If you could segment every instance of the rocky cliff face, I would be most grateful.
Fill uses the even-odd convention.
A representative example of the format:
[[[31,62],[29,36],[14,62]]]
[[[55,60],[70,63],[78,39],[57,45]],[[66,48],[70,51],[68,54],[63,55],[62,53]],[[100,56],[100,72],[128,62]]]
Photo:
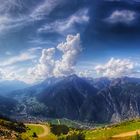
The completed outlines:
[[[103,78],[97,79],[93,79],[79,78],[76,74],[65,78],[49,79],[40,84],[22,91],[15,91],[13,95],[16,100],[20,101],[20,111],[25,113],[29,115],[49,117],[56,118],[67,118],[77,120],[86,121],[90,121],[99,123],[110,122],[117,122],[121,120],[138,117],[140,116],[140,79],[134,78],[122,77],[124,78],[111,79]]]

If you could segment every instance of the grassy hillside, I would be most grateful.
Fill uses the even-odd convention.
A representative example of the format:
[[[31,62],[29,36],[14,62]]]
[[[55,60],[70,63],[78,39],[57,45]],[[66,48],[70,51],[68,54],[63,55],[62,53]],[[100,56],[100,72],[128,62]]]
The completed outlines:
[[[137,137],[135,132],[132,136],[127,136],[122,138],[120,137],[113,137],[116,136],[118,134],[123,134],[121,133],[129,132],[133,131],[140,130],[140,120],[132,120],[130,121],[126,121],[121,123],[110,125],[108,125],[101,127],[94,128],[93,130],[72,129],[71,127],[67,132],[67,129],[62,129],[62,126],[64,125],[57,125],[57,127],[53,125],[51,126],[55,127],[55,132],[53,128],[52,131],[56,136],[57,134],[57,139],[60,140],[140,140],[140,138],[137,134]],[[61,133],[60,131],[61,129]]]
[[[92,128],[96,126],[102,126],[105,124],[98,124],[88,123],[77,121],[72,120],[65,118],[61,118],[63,119],[51,119],[47,121],[48,123],[56,125],[65,125],[72,128],[78,128],[83,129]]]
[[[26,124],[27,130],[26,132],[21,134],[20,137],[20,139],[18,140],[57,140],[57,136],[56,136],[50,132],[50,126],[48,124],[44,123],[42,124]]]
[[[104,140],[109,139],[114,139],[116,138],[111,138],[115,135],[120,134],[126,132],[138,130],[140,129],[140,120],[133,120],[129,121],[126,121],[119,124],[116,124],[112,125],[99,128],[95,129],[96,130],[84,131],[85,135],[85,139],[100,140],[100,139]],[[130,139],[133,137],[129,138],[131,137],[127,138],[125,139]],[[121,139],[120,137],[119,139]]]
[[[69,121],[64,124],[65,121],[63,120],[56,120],[52,121],[55,123],[45,124],[47,123],[37,124],[26,124],[26,127],[24,124],[10,121],[9,120],[1,119],[0,120],[0,139],[3,140],[7,139],[8,140],[55,140],[140,140],[139,134],[136,135],[136,132],[140,133],[140,121],[139,119],[127,121],[121,123],[109,125],[107,125],[100,127],[99,126],[95,128],[90,130],[88,129],[83,129],[71,127],[75,125],[72,125]],[[115,137],[113,136],[118,136],[118,134],[129,134],[125,132],[133,132],[133,135],[124,137]]]
[[[8,120],[3,118],[4,119],[0,119],[0,139],[10,139],[8,140],[12,139],[16,139],[20,133],[26,132],[26,128],[24,124],[23,123],[19,123],[11,121]]]
[[[32,136],[34,132],[35,133],[38,135],[42,134],[44,131],[44,129],[40,126],[31,125],[27,125],[28,129],[26,133],[30,136]]]

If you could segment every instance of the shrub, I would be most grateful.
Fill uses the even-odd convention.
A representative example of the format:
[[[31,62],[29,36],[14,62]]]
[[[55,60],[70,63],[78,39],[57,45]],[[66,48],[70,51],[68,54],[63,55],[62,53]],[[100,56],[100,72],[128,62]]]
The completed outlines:
[[[51,125],[51,132],[56,135],[59,136],[62,134],[68,134],[69,130],[69,127],[68,127],[64,125]]]
[[[36,137],[38,137],[36,133],[34,131],[32,137],[38,138]]]

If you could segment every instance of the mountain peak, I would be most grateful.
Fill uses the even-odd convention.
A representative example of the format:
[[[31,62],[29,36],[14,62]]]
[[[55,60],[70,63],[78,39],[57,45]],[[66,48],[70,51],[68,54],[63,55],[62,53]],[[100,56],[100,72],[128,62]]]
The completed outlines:
[[[73,80],[75,79],[78,79],[79,77],[75,74],[73,74],[65,78]]]

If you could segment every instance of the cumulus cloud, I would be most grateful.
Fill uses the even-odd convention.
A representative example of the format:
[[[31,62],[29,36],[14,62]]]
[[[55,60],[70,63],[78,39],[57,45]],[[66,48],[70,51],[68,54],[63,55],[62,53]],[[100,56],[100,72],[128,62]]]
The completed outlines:
[[[76,65],[77,59],[78,54],[80,53],[82,49],[81,50],[80,39],[80,34],[75,35],[77,36],[68,35],[65,43],[62,43],[57,46],[57,49],[62,52],[63,52],[62,58],[59,60],[55,62],[54,76],[55,75],[57,76],[62,75],[69,75],[73,73],[74,71],[74,66]]]
[[[53,59],[55,58],[53,57],[55,52],[55,48],[50,48],[48,49],[44,49],[42,50],[42,54],[39,60],[39,64],[38,64],[34,67],[29,69],[28,72],[28,74],[35,76],[35,78],[42,77],[50,77],[52,76],[55,63]]]
[[[78,74],[78,76],[83,77],[91,77],[93,74],[93,70],[82,70],[84,71],[80,71]]]
[[[74,30],[75,26],[74,28],[75,24],[84,24],[88,22],[89,21],[88,10],[89,9],[82,9],[78,11],[69,17],[69,18],[61,20],[58,20],[52,23],[44,25],[44,26],[38,29],[39,34],[41,32],[56,32],[61,34],[62,33],[66,33],[64,32],[71,30],[69,29]]]
[[[74,72],[74,68],[76,64],[77,61],[77,57],[81,51],[80,39],[80,35],[78,34],[74,36],[72,35],[68,35],[65,43],[61,43],[55,48],[44,49],[42,50],[42,54],[39,60],[39,62],[34,68],[30,68],[28,71],[28,74],[36,79],[40,79],[41,78],[43,79],[54,76],[56,77],[61,76],[66,76],[71,74]],[[61,58],[57,60],[55,60],[54,53],[55,55],[55,51],[60,51],[62,54]]]
[[[15,80],[16,78],[16,73],[12,71],[4,69],[0,69],[0,80]]]
[[[107,22],[114,23],[123,23],[128,24],[135,20],[136,18],[136,13],[134,11],[126,10],[117,10],[113,12],[106,20]]]
[[[97,73],[98,74],[102,76],[113,77],[129,76],[135,73],[136,72],[135,69],[136,65],[135,67],[135,63],[128,59],[118,59],[112,58],[105,64],[101,65],[97,65],[95,68],[95,69]]]

